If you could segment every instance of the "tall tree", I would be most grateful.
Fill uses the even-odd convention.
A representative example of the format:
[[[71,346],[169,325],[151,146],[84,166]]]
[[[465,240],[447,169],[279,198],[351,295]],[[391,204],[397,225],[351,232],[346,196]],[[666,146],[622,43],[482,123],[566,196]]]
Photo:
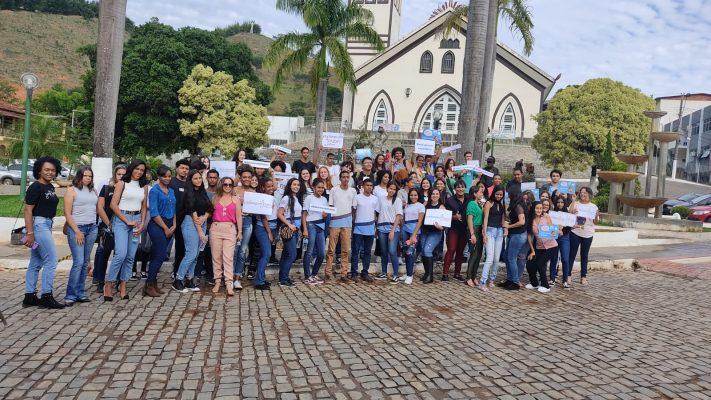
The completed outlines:
[[[309,63],[311,54],[315,54],[315,59],[311,64],[311,87],[312,95],[316,96],[316,124],[314,143],[314,148],[319,147],[321,134],[326,111],[327,91],[329,72],[329,59],[332,64],[336,75],[341,83],[354,91],[356,87],[354,68],[344,43],[346,38],[366,42],[380,52],[384,50],[384,45],[377,32],[372,28],[373,16],[371,12],[352,2],[346,5],[342,0],[278,0],[275,8],[300,16],[310,32],[304,33],[292,32],[281,35],[272,43],[264,59],[264,65],[269,66],[277,66],[273,88],[278,91],[286,74],[303,69]]]

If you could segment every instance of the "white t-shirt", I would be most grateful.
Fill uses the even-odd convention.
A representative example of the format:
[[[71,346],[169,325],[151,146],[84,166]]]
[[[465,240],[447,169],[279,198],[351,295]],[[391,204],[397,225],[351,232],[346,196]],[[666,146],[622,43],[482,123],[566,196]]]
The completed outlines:
[[[356,196],[356,200],[357,204],[355,214],[355,220],[354,233],[362,235],[375,235],[375,213],[380,211],[380,203],[378,197],[372,194],[368,196],[361,193]]]
[[[331,221],[330,226],[336,228],[350,228],[352,225],[352,209],[356,207],[356,192],[354,188],[350,187],[344,190],[339,186],[332,188],[329,198],[328,204],[336,208],[335,214],[331,216]]]
[[[421,203],[417,203],[409,204],[405,207],[404,212],[404,222],[411,221],[418,221],[420,213],[425,213],[425,206]]]
[[[374,194],[379,198],[386,198],[387,196],[387,189],[382,187],[378,185],[376,185],[373,190],[373,194]]]
[[[339,178],[338,177],[341,169],[340,170],[340,165],[336,164],[330,166],[323,164],[325,165],[321,165],[321,167],[326,167],[329,171],[330,176]]]
[[[596,215],[598,212],[598,207],[594,203],[590,202],[591,203],[584,204],[578,203],[576,204],[577,212],[576,214],[580,216],[581,213],[587,216],[585,223],[581,228],[573,228],[571,232],[582,238],[589,238],[593,236],[595,232],[594,218],[589,218],[589,216]]]
[[[378,230],[385,232],[390,232],[391,226],[395,221],[397,215],[403,215],[402,201],[395,196],[394,202],[386,197],[379,199]],[[399,227],[395,230],[398,231]]]
[[[289,196],[283,196],[278,207],[284,209],[284,216],[288,221],[292,217],[290,212],[289,205]],[[302,206],[298,200],[294,200],[294,218],[301,218]]]
[[[305,198],[304,203],[303,209],[307,211],[307,218],[306,220],[310,223],[321,220],[321,222],[317,224],[319,227],[324,228],[325,224],[321,211],[311,211],[311,206],[314,205],[324,206],[324,207],[328,206],[328,200],[323,196],[317,197],[313,195],[310,195]]]

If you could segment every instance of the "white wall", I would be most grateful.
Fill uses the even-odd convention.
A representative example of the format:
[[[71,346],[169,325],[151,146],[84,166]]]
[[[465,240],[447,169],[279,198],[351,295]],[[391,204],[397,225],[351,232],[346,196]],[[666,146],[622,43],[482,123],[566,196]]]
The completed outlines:
[[[268,116],[270,124],[267,134],[270,140],[285,140],[290,143],[293,140],[292,133],[297,131],[300,128],[304,126],[304,117],[298,117],[274,116]]]

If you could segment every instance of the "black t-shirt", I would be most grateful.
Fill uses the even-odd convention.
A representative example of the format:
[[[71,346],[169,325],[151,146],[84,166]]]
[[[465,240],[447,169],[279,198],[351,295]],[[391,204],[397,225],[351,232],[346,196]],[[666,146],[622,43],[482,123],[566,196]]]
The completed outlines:
[[[111,185],[104,185],[101,190],[99,196],[104,198],[104,210],[110,221],[113,215],[113,212],[110,207],[110,204],[115,190],[115,186]]]
[[[186,216],[195,212],[196,212],[198,216],[201,216],[208,212],[212,212],[212,205],[205,191],[193,189],[194,191],[192,198],[192,201],[184,201],[184,211],[183,215]]]
[[[187,181],[183,181],[176,179],[178,178],[173,177],[168,185],[168,187],[173,189],[176,199],[176,207],[177,212],[176,214],[177,220],[177,224],[179,227],[181,223],[184,216],[183,209],[183,200],[184,196],[185,188]]]
[[[365,178],[367,177],[375,186],[375,178],[376,174],[372,169],[370,174],[366,174],[364,171],[360,171],[356,174],[354,179],[357,192],[360,193],[362,188],[362,184]]]
[[[462,218],[462,221],[458,221],[453,218],[450,229],[453,229],[458,232],[462,233],[466,233],[467,229],[466,214],[466,206],[468,202],[467,196],[464,196],[463,202],[461,202],[457,199],[456,195],[453,195],[445,201],[445,207],[452,212],[453,217],[458,211]]]
[[[483,183],[487,188],[493,185],[493,177],[490,177],[485,175],[481,175],[481,183]],[[500,174],[498,168],[494,166],[490,167],[487,164],[487,166],[483,168],[485,170],[494,174],[494,175],[498,175]]]
[[[48,218],[53,218],[56,216],[56,212],[59,200],[55,192],[54,186],[51,183],[47,184],[42,184],[38,181],[33,182],[27,190],[25,198],[25,203],[34,206],[32,213],[33,216],[38,216]]]
[[[519,221],[518,214],[526,214],[526,208],[523,204],[519,203],[511,207],[509,211],[509,225],[515,224]],[[509,234],[515,234],[524,233],[528,230],[525,224],[516,228],[509,229]]]
[[[305,163],[301,160],[300,159],[295,161],[294,161],[292,165],[292,172],[298,174],[304,169],[307,169],[313,175],[316,171],[316,166],[313,162],[309,161]]]

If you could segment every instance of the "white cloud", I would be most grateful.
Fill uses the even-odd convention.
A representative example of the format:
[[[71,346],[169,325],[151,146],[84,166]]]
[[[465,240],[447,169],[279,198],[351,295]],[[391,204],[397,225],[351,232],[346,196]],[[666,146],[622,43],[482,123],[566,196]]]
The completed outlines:
[[[553,76],[561,72],[562,76],[556,87],[582,83],[589,78],[610,77],[655,96],[672,95],[684,92],[711,92],[711,0],[528,0],[533,15],[535,44],[530,60]],[[128,4],[128,16],[140,25],[154,16],[175,27],[194,26],[209,29],[252,19],[261,25],[263,34],[270,36],[293,30],[303,30],[304,26],[298,17],[274,9],[275,1],[233,0],[212,1],[204,0],[175,0],[169,3],[144,0],[130,0]],[[403,0],[402,36],[426,22],[432,10],[445,0]],[[518,37],[510,33],[506,24],[500,24],[499,39],[511,47],[520,50],[522,46]]]

